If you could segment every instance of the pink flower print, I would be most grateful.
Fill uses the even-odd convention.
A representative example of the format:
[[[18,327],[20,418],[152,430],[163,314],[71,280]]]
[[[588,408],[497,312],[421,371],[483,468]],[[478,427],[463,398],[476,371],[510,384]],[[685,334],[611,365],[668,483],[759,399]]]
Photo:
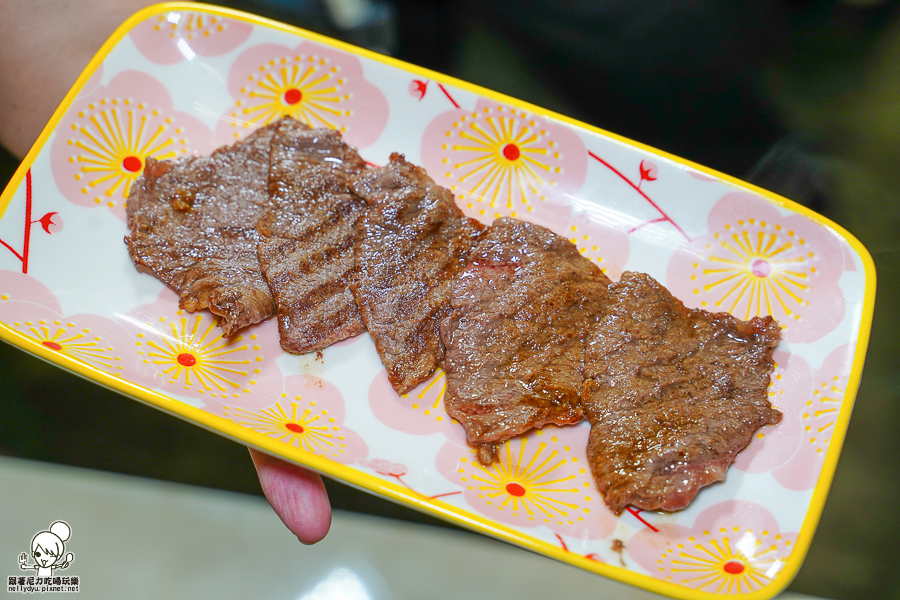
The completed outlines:
[[[692,527],[673,524],[659,525],[659,532],[643,530],[632,536],[627,548],[630,555],[642,566],[658,578],[692,588],[718,594],[744,594],[756,591],[770,584],[783,569],[796,541],[796,533],[781,533],[772,513],[760,505],[745,501],[727,501],[712,506],[700,513]]]
[[[377,458],[359,462],[361,465],[370,468],[380,475],[399,478],[406,474],[409,471],[405,465],[397,463],[393,463],[384,459],[377,459]]]
[[[39,219],[33,222],[35,223],[39,223],[43,229],[48,234],[59,233],[64,227],[64,223],[58,212],[47,212]]]
[[[101,86],[91,94],[74,101],[60,122],[51,146],[51,170],[59,190],[69,201],[82,206],[106,206],[120,218],[124,219],[126,202],[133,183],[141,175],[147,157],[169,159],[212,151],[212,132],[202,122],[184,113],[174,110],[170,94],[163,84],[147,74],[136,71],[125,71],[114,76],[107,87]]]
[[[782,216],[773,205],[753,194],[737,191],[725,196],[716,203],[708,217],[708,235],[676,250],[668,266],[667,281],[670,290],[688,305],[714,311],[725,310],[744,320],[754,316],[771,315],[782,325],[784,340],[792,342],[809,342],[817,340],[835,328],[845,313],[845,301],[838,283],[843,269],[843,251],[838,239],[822,226],[801,215]]]
[[[427,88],[429,81],[421,80],[411,80],[408,90],[411,95],[421,101],[424,97],[427,91]]]
[[[191,313],[179,309],[175,294],[165,288],[156,302],[133,309],[122,321],[131,334],[131,346],[142,362],[150,367],[150,375],[134,379],[136,383],[201,400],[208,411],[219,415],[223,406],[237,403],[246,408],[256,408],[268,405],[283,392],[283,376],[275,361],[281,353],[276,323],[266,322],[249,327],[229,338],[223,338],[218,317],[206,311]]]
[[[555,532],[576,539],[597,539],[605,537],[614,529],[617,519],[608,509],[594,486],[590,470],[583,455],[589,427],[549,427],[505,441],[498,452],[498,460],[486,467],[476,460],[474,450],[448,441],[439,452],[436,461],[437,468],[448,480],[463,487],[464,497],[474,509],[497,521],[525,527],[545,525]]]
[[[0,270],[0,306],[9,301],[30,302],[44,307],[61,314],[62,308],[52,291],[35,278],[17,271]]]
[[[658,177],[658,168],[656,164],[648,160],[642,160],[639,166],[640,176],[640,181],[638,187],[645,181],[655,181]]]
[[[806,397],[799,416],[800,430],[797,435],[800,439],[799,448],[796,453],[787,463],[773,472],[775,479],[786,488],[797,490],[812,489],[818,482],[842,406],[852,368],[853,356],[853,348],[849,345],[842,345],[830,353],[825,359],[821,368],[816,373],[811,392]]]
[[[280,401],[261,409],[248,409],[240,406],[240,400],[233,406],[225,407],[224,414],[238,424],[294,447],[345,464],[350,464],[367,457],[368,447],[359,435],[344,425],[345,413],[344,399],[339,390],[331,383],[318,377],[306,375],[296,375],[285,378],[284,383],[285,390]]]
[[[775,366],[768,392],[769,400],[783,415],[782,421],[774,426],[767,426],[759,430],[746,449],[740,452],[733,464],[734,468],[751,473],[758,473],[771,470],[787,462],[795,453],[801,443],[803,423],[802,415],[812,386],[812,371],[807,362],[799,355],[776,351],[773,355]]]
[[[488,224],[500,216],[521,217],[554,227],[540,220],[548,201],[567,206],[567,196],[577,192],[583,184],[587,170],[587,151],[579,136],[566,126],[514,107],[480,97],[474,110],[454,109],[441,114],[428,125],[423,135],[421,153],[423,165],[434,180],[454,192],[461,208],[468,214]]]
[[[136,47],[149,60],[158,64],[173,64],[186,59],[191,60],[195,55],[206,56],[221,55],[236,48],[249,37],[253,29],[251,24],[207,13],[187,11],[173,11],[152,16],[134,27],[128,32]]]
[[[711,176],[705,173],[689,168],[684,169],[687,174],[695,179],[702,181],[709,182],[722,182],[719,178]]]
[[[384,459],[376,458],[374,459],[364,460],[358,461],[359,464],[369,468],[390,481],[393,480],[415,493],[421,496],[426,496],[412,487],[403,478],[408,474],[409,470],[405,465],[388,461]],[[440,493],[425,497],[435,499],[460,494],[458,489],[453,491]]]
[[[228,88],[236,102],[227,112],[217,129],[219,143],[232,143],[257,128],[289,115],[313,127],[327,127],[339,130],[348,144],[361,148],[373,144],[384,130],[389,114],[389,106],[383,93],[373,84],[365,79],[361,61],[355,56],[314,43],[305,41],[293,48],[272,44],[256,45],[243,52],[235,61],[229,75]]]
[[[853,253],[848,245],[843,246],[844,258],[844,269],[849,272],[854,272],[857,270],[853,254]]]
[[[630,249],[629,237],[626,233],[596,221],[586,212],[580,212],[575,215],[570,224],[569,231],[570,239],[578,248],[580,253],[591,261],[596,263],[611,280],[616,281],[620,278],[624,267],[629,257]]]
[[[91,95],[100,85],[102,81],[104,69],[104,63],[100,63],[82,87],[77,94],[77,99]]]
[[[446,414],[443,400],[446,389],[446,376],[443,371],[439,370],[427,380],[406,394],[399,396],[389,382],[386,371],[382,370],[373,380],[369,389],[369,403],[375,417],[384,424],[394,430],[420,435],[424,435],[442,432],[449,438],[460,444],[465,444],[465,431],[459,423]]]
[[[0,322],[31,341],[66,358],[83,364],[112,376],[128,378],[139,368],[139,363],[130,352],[130,340],[127,332],[116,322],[98,315],[84,314],[65,316],[50,308],[31,303],[12,300],[7,302],[0,302]]]

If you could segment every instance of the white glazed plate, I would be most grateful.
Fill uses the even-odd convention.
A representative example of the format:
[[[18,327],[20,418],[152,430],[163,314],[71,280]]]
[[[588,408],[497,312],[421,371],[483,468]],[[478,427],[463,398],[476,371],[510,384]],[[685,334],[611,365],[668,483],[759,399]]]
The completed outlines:
[[[875,280],[873,262],[861,244],[837,225],[783,198],[685,161],[502,95],[300,30],[237,12],[209,6],[175,3],[148,8],[126,21],[90,63],[0,199],[0,337],[77,374],[218,433],[444,519],[622,581],[683,599],[729,594],[758,599],[772,597],[790,583],[809,545],[833,475],[859,381],[872,317]],[[397,150],[453,191],[464,212],[489,224],[496,216],[513,216],[542,224],[568,237],[615,281],[624,269],[650,273],[689,306],[728,311],[743,319],[770,313],[785,327],[769,398],[785,414],[781,424],[761,430],[729,471],[727,481],[704,488],[689,508],[674,514],[629,510],[613,516],[595,489],[584,454],[589,426],[547,427],[503,444],[498,465],[480,467],[466,445],[462,428],[443,412],[444,375],[439,372],[405,397],[395,395],[367,334],[332,346],[319,355],[293,356],[281,352],[275,322],[259,324],[226,341],[211,314],[180,311],[175,293],[133,267],[123,243],[126,195],[149,155],[161,159],[208,153],[285,114],[318,126],[337,127],[371,164],[382,164]]]

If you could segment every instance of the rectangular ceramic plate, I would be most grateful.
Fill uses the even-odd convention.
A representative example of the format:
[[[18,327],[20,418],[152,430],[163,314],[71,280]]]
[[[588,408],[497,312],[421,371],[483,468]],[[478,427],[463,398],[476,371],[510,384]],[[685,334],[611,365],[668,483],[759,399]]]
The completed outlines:
[[[848,232],[801,206],[715,172],[499,94],[306,32],[241,13],[196,4],[167,4],[140,11],[118,30],[85,70],[0,199],[0,334],[6,341],[72,372],[233,439],[433,515],[604,575],[679,598],[734,594],[758,599],[772,597],[789,583],[810,544],[834,472],[861,373],[872,315],[875,278],[871,256]],[[280,351],[276,323],[263,323],[225,341],[211,314],[181,312],[175,295],[152,277],[135,271],[123,243],[126,195],[148,156],[164,159],[210,152],[285,114],[319,126],[336,127],[372,164],[383,164],[394,150],[426,168],[434,179],[453,190],[464,212],[487,223],[506,214],[545,225],[570,239],[615,281],[625,269],[650,273],[690,306],[730,311],[739,318],[770,313],[785,327],[769,397],[785,415],[780,425],[762,429],[722,482],[703,489],[688,509],[673,514],[633,511],[611,515],[594,487],[585,458],[588,425],[540,430],[506,443],[492,468],[480,467],[465,444],[463,430],[444,413],[442,372],[402,398],[394,393],[367,334],[328,348],[322,356],[291,356]]]

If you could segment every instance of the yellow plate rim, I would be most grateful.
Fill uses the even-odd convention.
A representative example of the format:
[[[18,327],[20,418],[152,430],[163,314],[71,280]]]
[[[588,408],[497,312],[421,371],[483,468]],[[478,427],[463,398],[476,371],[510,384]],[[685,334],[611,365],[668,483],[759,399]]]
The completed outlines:
[[[852,370],[831,443],[795,546],[782,571],[766,586],[739,596],[748,600],[768,600],[786,588],[798,571],[808,550],[821,515],[836,467],[862,374],[871,328],[875,300],[876,280],[875,266],[870,254],[857,238],[835,222],[788,199],[733,177],[618,135],[498,92],[289,25],[233,9],[192,2],[166,2],[144,8],[127,19],[102,46],[83,71],[25,157],[0,198],[0,218],[46,142],[83,86],[110,52],[135,25],[156,14],[176,10],[208,13],[299,35],[313,41],[385,64],[504,103],[511,103],[537,113],[659,156],[762,196],[775,205],[803,215],[844,239],[860,255],[865,275],[865,290]],[[0,323],[0,339],[55,365],[109,389],[147,404],[233,440],[336,478],[352,486],[381,495],[430,515],[608,577],[657,593],[685,600],[721,598],[721,594],[690,588],[582,557],[479,516],[463,513],[452,505],[417,494],[403,487],[318,456],[288,446],[229,421],[53,352]]]

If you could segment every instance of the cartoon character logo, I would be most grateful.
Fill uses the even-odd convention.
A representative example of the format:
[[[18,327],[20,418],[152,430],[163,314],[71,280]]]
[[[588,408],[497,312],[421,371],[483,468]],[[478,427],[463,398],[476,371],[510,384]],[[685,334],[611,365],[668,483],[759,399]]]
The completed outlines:
[[[67,568],[74,558],[72,553],[65,554],[63,559],[63,554],[65,547],[64,542],[70,538],[71,530],[68,524],[63,521],[57,521],[50,526],[49,530],[40,532],[35,535],[31,544],[31,554],[36,564],[27,564],[27,556],[24,552],[19,556],[20,570],[35,569],[38,577],[50,577],[54,569],[58,570]]]

